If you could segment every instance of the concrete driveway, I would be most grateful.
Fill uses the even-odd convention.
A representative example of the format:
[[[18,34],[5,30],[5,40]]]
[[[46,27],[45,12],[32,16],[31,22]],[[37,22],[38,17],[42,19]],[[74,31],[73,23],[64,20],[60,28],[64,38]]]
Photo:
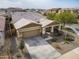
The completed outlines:
[[[32,59],[54,59],[60,56],[61,54],[54,49],[47,41],[44,41],[46,40],[40,37],[34,37],[36,38],[25,39],[25,45],[27,48],[30,55]]]

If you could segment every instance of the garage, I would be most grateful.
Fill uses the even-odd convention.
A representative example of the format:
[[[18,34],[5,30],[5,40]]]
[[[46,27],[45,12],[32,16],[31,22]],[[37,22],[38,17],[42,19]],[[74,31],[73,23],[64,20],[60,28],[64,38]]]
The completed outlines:
[[[27,38],[31,37],[40,36],[41,34],[41,25],[29,20],[23,19],[20,20],[13,25],[15,26],[17,33],[17,37],[20,38]]]
[[[27,32],[22,32],[22,36],[23,38],[27,38],[36,36],[40,36],[41,34],[40,29],[35,29],[37,30],[25,31]]]

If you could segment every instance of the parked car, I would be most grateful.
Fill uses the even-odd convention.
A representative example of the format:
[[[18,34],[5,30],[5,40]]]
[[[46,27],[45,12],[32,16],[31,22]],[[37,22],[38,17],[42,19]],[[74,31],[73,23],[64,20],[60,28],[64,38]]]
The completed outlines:
[[[79,37],[79,24],[75,24],[73,25],[65,25],[64,29],[67,31],[72,32],[74,34],[78,35]]]

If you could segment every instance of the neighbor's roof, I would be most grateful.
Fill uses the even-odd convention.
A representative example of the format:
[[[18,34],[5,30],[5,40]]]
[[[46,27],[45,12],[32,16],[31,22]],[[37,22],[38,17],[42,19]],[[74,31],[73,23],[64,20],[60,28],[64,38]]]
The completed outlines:
[[[5,25],[5,18],[6,17],[0,16],[0,31],[4,31]]]
[[[36,22],[30,21],[32,20],[27,20],[23,18],[21,19],[14,24],[15,28],[18,29],[31,23],[35,23]],[[37,24],[38,23],[36,23],[36,24]]]
[[[59,57],[58,59],[79,59],[79,47],[75,49]]]

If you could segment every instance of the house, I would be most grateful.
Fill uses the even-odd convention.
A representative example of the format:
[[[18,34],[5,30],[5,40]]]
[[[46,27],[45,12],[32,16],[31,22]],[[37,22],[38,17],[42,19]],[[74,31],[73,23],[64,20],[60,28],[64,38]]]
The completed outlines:
[[[53,26],[57,23],[53,22],[55,21],[49,20],[45,17],[38,13],[32,12],[15,12],[17,13],[13,13],[12,16],[12,22],[14,25],[16,29],[19,36],[20,37],[31,37],[44,34],[47,32],[53,32]]]
[[[4,45],[5,33],[5,17],[1,16],[0,17],[0,47]]]
[[[27,20],[23,18],[21,20],[17,21],[14,25],[17,31],[18,38],[19,37],[30,37],[37,36],[41,35],[41,25],[34,22],[30,20]]]

